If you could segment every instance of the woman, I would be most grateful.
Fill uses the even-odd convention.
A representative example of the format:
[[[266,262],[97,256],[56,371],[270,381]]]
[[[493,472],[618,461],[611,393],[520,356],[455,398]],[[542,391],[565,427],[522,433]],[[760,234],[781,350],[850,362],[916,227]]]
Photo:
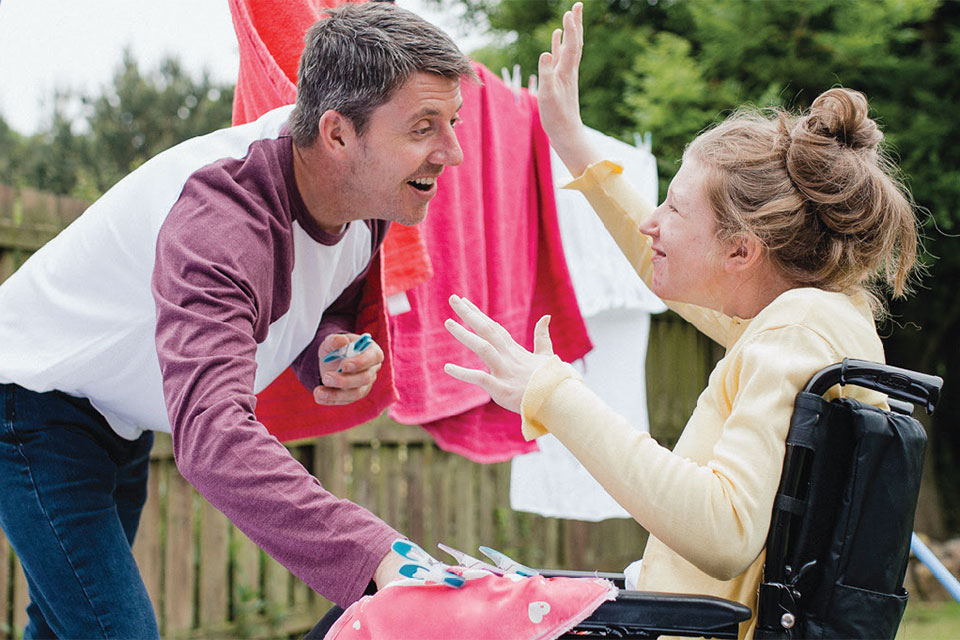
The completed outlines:
[[[526,438],[552,432],[651,535],[644,553],[637,589],[708,594],[738,601],[754,609],[771,509],[779,478],[794,397],[813,373],[846,357],[883,362],[883,349],[873,320],[883,307],[871,292],[879,279],[897,296],[904,295],[917,250],[916,223],[911,202],[878,148],[883,136],[869,116],[863,94],[834,88],[819,96],[805,116],[743,110],[694,139],[662,205],[652,211],[620,177],[621,167],[594,154],[579,118],[577,72],[582,46],[582,5],[576,4],[553,36],[552,51],[541,55],[539,72],[541,120],[556,150],[576,179],[567,187],[582,190],[640,276],[670,307],[726,348],[672,453],[609,409],[581,383],[575,369],[552,354],[545,316],[536,326],[533,353],[526,351],[470,302],[453,295],[450,305],[472,332],[450,319],[446,328],[484,361],[490,373],[447,363],[445,370],[457,379],[483,387],[500,405],[520,413]],[[852,388],[848,394],[882,406],[881,395]],[[741,636],[751,636],[755,620],[741,626]]]

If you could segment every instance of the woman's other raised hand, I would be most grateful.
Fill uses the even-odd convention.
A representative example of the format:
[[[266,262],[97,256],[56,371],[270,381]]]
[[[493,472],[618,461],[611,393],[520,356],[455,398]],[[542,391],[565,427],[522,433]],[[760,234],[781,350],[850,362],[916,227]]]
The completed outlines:
[[[579,79],[578,70],[583,48],[583,5],[579,1],[562,17],[563,28],[554,30],[552,36],[551,51],[542,53],[539,59],[537,94],[542,125],[550,140],[551,144],[573,176],[579,176],[591,164],[600,159],[588,141],[580,115],[579,98]]]

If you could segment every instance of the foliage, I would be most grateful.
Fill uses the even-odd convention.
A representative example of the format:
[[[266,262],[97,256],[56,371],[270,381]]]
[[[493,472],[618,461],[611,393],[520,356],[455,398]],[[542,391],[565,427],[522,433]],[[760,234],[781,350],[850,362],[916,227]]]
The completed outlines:
[[[36,134],[23,136],[13,131],[0,119],[0,181],[8,184],[25,185],[59,194],[66,194],[93,200],[128,173],[157,153],[186,139],[229,125],[231,119],[233,86],[213,83],[205,73],[198,79],[190,78],[175,57],[164,59],[155,71],[143,73],[130,53],[126,52],[109,85],[96,95],[82,95],[69,91],[58,91],[54,96],[48,123]],[[79,105],[83,117],[73,117],[72,110]]]
[[[930,430],[929,456],[936,464],[947,527],[960,531],[960,431],[951,427],[960,422],[960,399],[948,390],[960,382],[960,349],[952,337],[960,331],[960,301],[951,284],[960,279],[960,167],[960,119],[956,118],[960,87],[953,77],[960,66],[960,3],[944,0],[813,0],[792,3],[773,0],[585,0],[585,48],[581,71],[581,106],[585,124],[632,143],[635,132],[651,132],[661,178],[661,195],[678,167],[684,146],[699,131],[741,104],[803,109],[826,88],[844,86],[864,91],[870,100],[872,113],[885,131],[888,151],[898,160],[905,180],[919,206],[926,250],[923,260],[929,273],[911,299],[891,303],[892,320],[882,327],[890,362],[943,376],[948,385]],[[526,72],[535,72],[538,54],[549,47],[550,35],[572,2],[561,0],[434,0],[437,5],[466,5],[468,17],[483,17],[493,30],[494,44],[472,55],[494,69],[519,63]]]

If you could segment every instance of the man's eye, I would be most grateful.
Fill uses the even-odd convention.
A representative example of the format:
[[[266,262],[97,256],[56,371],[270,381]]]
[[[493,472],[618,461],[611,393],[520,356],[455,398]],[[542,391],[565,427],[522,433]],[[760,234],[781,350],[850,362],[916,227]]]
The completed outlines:
[[[432,127],[428,126],[424,127],[413,130],[415,134],[421,136],[425,136],[431,131]]]
[[[457,117],[456,117],[452,119],[451,118],[450,123],[451,127],[454,128],[460,123],[462,122],[461,118]]]

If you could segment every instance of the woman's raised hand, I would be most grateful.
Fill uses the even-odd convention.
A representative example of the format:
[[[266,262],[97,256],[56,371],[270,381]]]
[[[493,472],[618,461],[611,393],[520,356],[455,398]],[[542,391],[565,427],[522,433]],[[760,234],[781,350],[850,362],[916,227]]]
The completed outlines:
[[[537,94],[542,125],[553,146],[573,176],[579,176],[587,166],[598,159],[586,138],[586,132],[581,121],[578,95],[579,89],[578,69],[583,47],[583,5],[578,1],[563,17],[563,28],[555,30],[552,35],[551,51],[542,53],[539,59]]]
[[[534,328],[534,352],[528,351],[518,344],[504,327],[491,319],[467,299],[454,295],[448,299],[452,308],[473,333],[453,319],[445,320],[445,327],[456,339],[479,356],[490,372],[466,368],[456,364],[448,363],[444,365],[444,371],[453,378],[482,387],[497,404],[509,410],[519,413],[523,394],[529,380],[536,369],[553,355],[552,344],[548,331],[549,316],[542,316]]]

